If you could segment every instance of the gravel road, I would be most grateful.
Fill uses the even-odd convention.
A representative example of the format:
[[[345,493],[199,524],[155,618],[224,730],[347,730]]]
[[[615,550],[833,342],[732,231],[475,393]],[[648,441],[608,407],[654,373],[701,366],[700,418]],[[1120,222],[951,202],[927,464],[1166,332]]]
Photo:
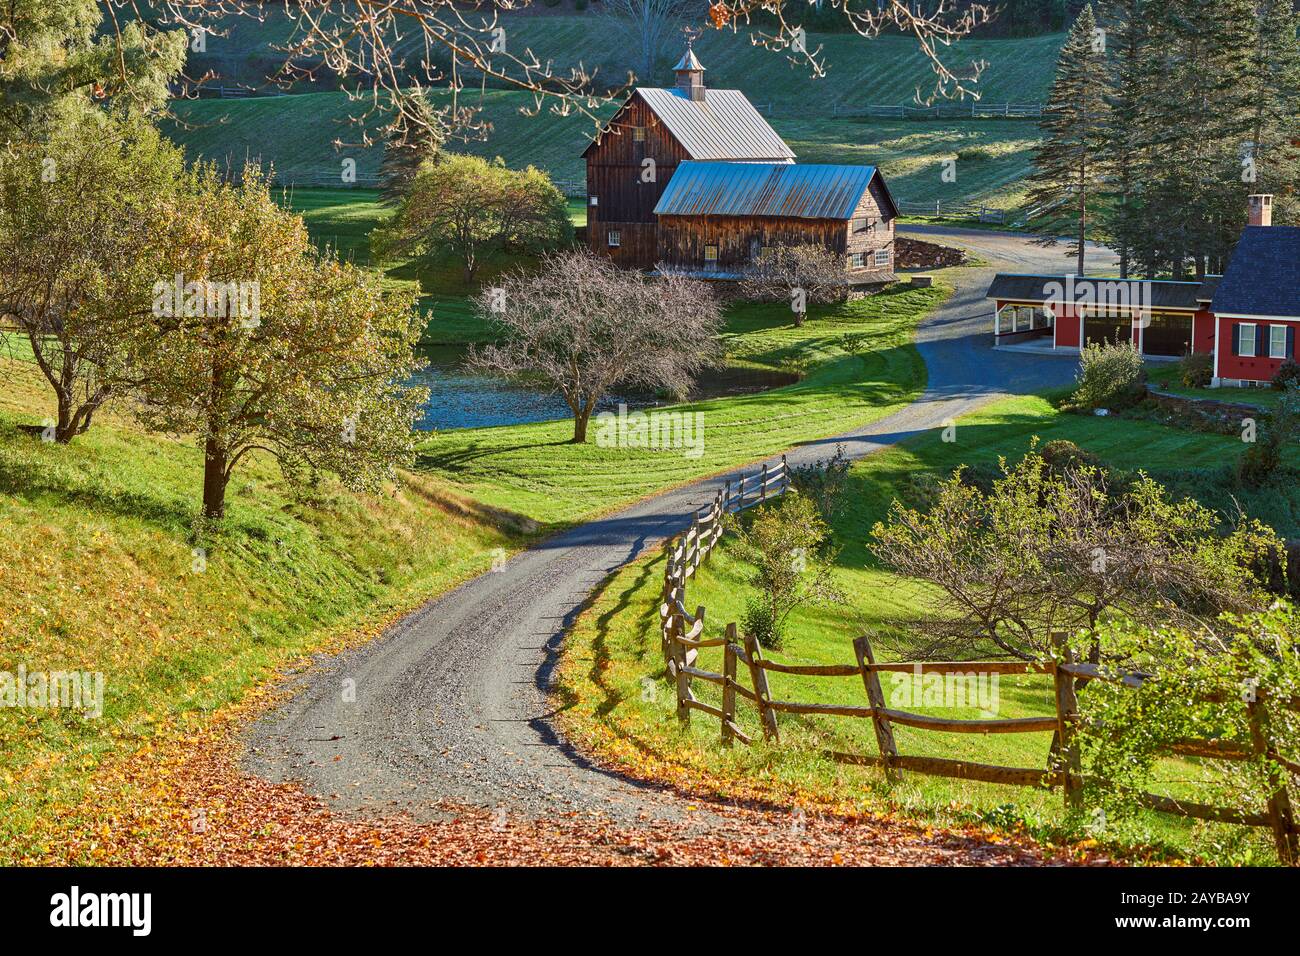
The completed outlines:
[[[553,703],[546,696],[565,629],[591,590],[608,574],[682,528],[690,513],[711,499],[721,477],[664,493],[555,537],[422,607],[364,648],[324,661],[300,678],[294,697],[250,728],[244,766],[272,782],[296,781],[336,810],[409,813],[415,820],[441,818],[441,800],[541,817],[569,811],[602,811],[617,821],[681,820],[680,805],[664,793],[594,768],[557,736],[548,718]],[[1002,395],[1027,393],[1070,381],[1077,364],[1069,359],[1000,352],[991,348],[992,312],[983,295],[995,271],[1063,273],[1069,262],[1057,249],[1039,249],[1023,237],[982,231],[920,226],[902,229],[931,240],[970,248],[986,265],[953,272],[957,293],[920,328],[916,342],[928,368],[929,386],[916,403],[857,432],[805,444],[787,452],[792,464],[828,456],[839,442],[856,458],[966,413]],[[1111,269],[1113,258],[1096,251],[1089,269]],[[355,702],[345,702],[341,690],[345,679],[355,680]],[[691,819],[706,827],[709,817],[692,812]]]

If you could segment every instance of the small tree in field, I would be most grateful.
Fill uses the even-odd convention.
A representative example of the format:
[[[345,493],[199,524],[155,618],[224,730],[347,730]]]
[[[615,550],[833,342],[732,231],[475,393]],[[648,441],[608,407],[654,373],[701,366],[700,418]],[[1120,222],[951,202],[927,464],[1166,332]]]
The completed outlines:
[[[175,192],[182,173],[181,154],[147,125],[87,113],[77,122],[60,128],[47,143],[14,145],[0,153],[0,309],[20,331],[55,396],[54,440],[64,444],[88,429],[97,410],[130,380],[127,342],[147,315],[151,304],[150,288],[170,251],[156,239],[161,224],[156,213]]]
[[[606,258],[583,251],[546,256],[538,273],[515,272],[497,288],[485,290],[476,302],[480,314],[502,326],[504,341],[471,352],[470,365],[487,374],[544,382],[562,394],[574,417],[574,443],[586,442],[588,423],[597,403],[616,383],[686,393],[698,372],[714,363],[720,351],[716,338],[722,322],[718,303],[705,283],[670,273],[654,280],[619,268]]]
[[[1251,569],[1282,546],[1274,534],[1257,522],[1243,520],[1228,534],[1219,533],[1220,516],[1192,500],[1173,501],[1160,484],[1142,475],[1118,491],[1105,471],[1089,464],[1066,464],[1053,469],[1033,450],[1018,465],[1006,466],[987,492],[967,483],[960,472],[938,486],[926,511],[894,502],[886,520],[872,528],[872,550],[889,569],[934,585],[921,598],[928,613],[917,626],[938,653],[976,653],[989,643],[1022,660],[1036,659],[1047,647],[1053,630],[1094,632],[1111,615],[1154,626],[1170,623],[1212,632],[1221,613],[1260,610],[1270,601]],[[1103,651],[1094,644],[1094,660]]]
[[[437,161],[447,133],[440,116],[428,106],[427,101],[420,99],[413,102],[421,117],[421,122],[397,126],[390,130],[385,140],[380,170],[381,198],[386,205],[397,205],[406,197],[421,168],[427,163]]]
[[[784,641],[786,620],[797,607],[843,601],[843,596],[832,579],[833,555],[828,552],[830,531],[815,501],[793,489],[783,496],[777,505],[759,510],[747,527],[739,527],[730,551],[753,567],[747,581],[761,593],[747,605],[742,623],[745,631],[768,647],[780,647]]]
[[[774,247],[750,267],[741,282],[739,291],[742,298],[758,301],[784,301],[791,305],[795,326],[803,326],[809,305],[835,302],[843,296],[846,288],[845,268],[842,257],[817,244]]]
[[[539,254],[571,243],[573,232],[565,199],[546,174],[530,166],[524,170],[510,170],[499,160],[492,163],[478,157],[447,153],[436,162],[424,164],[411,182],[391,222],[375,232],[372,242],[381,258],[406,253],[428,264],[449,255],[462,261],[464,282],[472,283],[485,256],[507,250]]]
[[[256,449],[276,457],[287,480],[300,487],[323,469],[336,473],[351,489],[372,490],[411,454],[412,422],[427,393],[403,384],[418,367],[414,352],[420,329],[411,296],[383,294],[374,276],[316,253],[301,218],[277,207],[260,172],[250,167],[238,188],[223,184],[208,172],[200,173],[186,199],[166,210],[171,226],[166,238],[181,254],[178,276],[159,281],[148,331],[140,336],[132,359],[142,375],[140,418],[153,429],[194,434],[204,451],[203,514],[216,520],[224,516],[226,488],[235,467]]]

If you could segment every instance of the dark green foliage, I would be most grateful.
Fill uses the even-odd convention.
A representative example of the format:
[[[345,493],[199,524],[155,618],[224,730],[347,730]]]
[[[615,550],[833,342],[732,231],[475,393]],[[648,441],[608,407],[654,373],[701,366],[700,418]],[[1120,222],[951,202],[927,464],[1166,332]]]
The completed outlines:
[[[1186,387],[1208,387],[1211,383],[1213,375],[1213,357],[1207,353],[1189,353],[1180,360],[1179,367],[1179,381]]]
[[[1271,382],[1273,389],[1284,390],[1300,386],[1300,365],[1291,358],[1282,363]]]
[[[1258,487],[1265,484],[1274,476],[1281,464],[1284,449],[1300,435],[1300,392],[1293,391],[1284,397],[1268,418],[1258,424],[1255,441],[1249,442],[1238,463],[1238,476],[1242,484],[1251,487]]]
[[[1063,231],[1072,237],[1065,254],[1076,258],[1076,274],[1084,274],[1086,242],[1093,236],[1109,143],[1108,96],[1110,89],[1103,46],[1091,5],[1085,7],[1073,26],[1061,52],[1051,95],[1040,126],[1045,137],[1035,156],[1036,171],[1032,177],[1029,204],[1050,209],[1032,224],[1042,245],[1056,245]]]

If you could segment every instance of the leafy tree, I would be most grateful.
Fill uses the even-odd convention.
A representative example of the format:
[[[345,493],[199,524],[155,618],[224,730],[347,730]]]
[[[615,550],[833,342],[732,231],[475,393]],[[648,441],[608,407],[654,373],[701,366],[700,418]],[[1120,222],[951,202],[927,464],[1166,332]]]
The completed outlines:
[[[807,244],[773,247],[749,267],[738,288],[742,298],[758,301],[783,301],[790,304],[796,328],[802,326],[806,320],[809,305],[833,302],[843,297],[846,289],[846,276],[843,258],[820,244]]]
[[[1097,633],[1101,622],[1116,617],[1156,627],[1170,624],[1213,631],[1219,613],[1259,611],[1269,599],[1250,568],[1282,546],[1276,536],[1257,522],[1242,519],[1229,534],[1220,534],[1218,514],[1189,499],[1173,501],[1161,485],[1142,474],[1118,487],[1113,476],[1089,463],[1052,470],[1033,449],[1017,465],[1007,466],[987,491],[970,485],[960,471],[938,485],[924,511],[894,501],[886,520],[872,528],[872,551],[890,569],[935,586],[921,593],[927,614],[919,626],[934,651],[976,653],[988,644],[1027,661],[1047,651],[1052,631]],[[1094,641],[1088,655],[1097,661],[1103,649]]]
[[[139,414],[146,427],[194,435],[204,451],[203,515],[214,520],[224,516],[226,489],[235,467],[257,449],[275,456],[287,480],[299,487],[327,468],[353,489],[372,490],[411,454],[413,421],[428,392],[404,384],[418,367],[414,352],[420,329],[410,295],[385,295],[374,276],[316,253],[301,219],[272,202],[267,182],[255,167],[248,167],[239,187],[225,185],[208,169],[195,176],[191,193],[166,207],[167,242],[180,251],[178,271],[185,294],[163,282],[156,289],[150,328],[141,336],[132,359],[141,373]]]
[[[65,443],[88,429],[96,412],[115,391],[130,384],[129,341],[150,312],[152,283],[164,271],[170,250],[156,239],[163,226],[158,211],[174,201],[183,170],[181,154],[146,124],[88,112],[55,132],[45,145],[15,144],[0,152],[0,311],[8,315],[30,347],[36,363],[53,390],[56,402],[55,441]]]
[[[13,0],[0,6],[0,142],[38,139],[95,103],[143,110],[162,108],[169,94],[167,83],[183,68],[187,37],[182,30],[160,31],[137,18],[118,20],[118,10],[93,0]],[[113,29],[104,23],[103,9],[113,12]]]
[[[597,403],[616,383],[685,394],[698,371],[714,363],[720,352],[716,337],[723,324],[719,307],[707,284],[672,273],[653,279],[617,267],[609,260],[584,250],[546,256],[537,274],[515,271],[498,288],[484,290],[476,304],[481,315],[500,326],[504,341],[471,351],[470,366],[490,374],[545,383],[562,394],[574,417],[573,443],[586,442],[588,423]]]
[[[1219,621],[1218,634],[1187,627],[1154,627],[1116,620],[1103,627],[1102,640],[1108,653],[1100,666],[1112,680],[1090,682],[1079,698],[1081,721],[1076,739],[1085,772],[1085,800],[1104,808],[1107,827],[1134,827],[1142,804],[1141,795],[1154,789],[1159,760],[1184,741],[1211,739],[1246,754],[1243,760],[1206,760],[1197,768],[1195,801],[1251,814],[1264,812],[1266,797],[1288,782],[1288,770],[1255,743],[1257,731],[1282,755],[1291,756],[1300,742],[1300,715],[1284,704],[1300,696],[1300,620],[1291,604],[1281,603],[1264,610]],[[1267,828],[1233,827],[1227,831],[1209,829],[1198,844],[1201,853],[1225,862],[1248,863],[1272,857]],[[1122,685],[1117,680],[1135,672],[1150,675],[1138,688]]]
[[[1028,201],[1049,211],[1034,224],[1041,245],[1056,245],[1061,231],[1068,227],[1072,238],[1065,254],[1077,257],[1076,274],[1084,275],[1086,250],[1100,196],[1109,131],[1107,96],[1110,90],[1102,43],[1091,5],[1085,7],[1072,27],[1058,59],[1056,76],[1041,125],[1045,137],[1035,156],[1036,171],[1032,177]]]
[[[428,264],[448,255],[461,259],[465,283],[472,283],[484,257],[507,250],[540,254],[570,244],[573,232],[564,197],[545,174],[531,166],[521,171],[508,169],[499,159],[493,162],[467,155],[444,154],[438,162],[423,164],[390,223],[377,230],[372,242],[381,258],[407,253]]]
[[[831,532],[815,502],[793,488],[782,497],[778,504],[761,509],[746,526],[733,520],[736,533],[730,551],[753,567],[747,582],[761,593],[747,605],[742,623],[745,630],[766,646],[779,647],[783,644],[787,618],[797,607],[843,601],[843,595],[833,581],[833,554],[829,547]]]

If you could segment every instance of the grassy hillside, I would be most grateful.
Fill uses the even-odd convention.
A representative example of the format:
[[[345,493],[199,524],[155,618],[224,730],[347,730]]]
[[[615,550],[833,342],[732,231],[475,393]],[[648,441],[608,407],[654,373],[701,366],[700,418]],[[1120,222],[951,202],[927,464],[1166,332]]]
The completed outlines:
[[[305,654],[376,632],[392,615],[490,567],[496,548],[515,549],[527,539],[509,517],[463,501],[427,475],[404,475],[386,494],[361,498],[329,484],[305,499],[289,494],[272,462],[255,459],[232,480],[229,517],[220,533],[194,538],[203,456],[193,443],[147,435],[109,413],[68,447],[45,443],[19,426],[40,423],[49,413],[49,395],[30,362],[0,360],[0,636],[0,672],[82,670],[104,674],[105,708],[98,720],[65,710],[0,707],[0,864],[41,855],[41,834],[76,824],[82,798],[99,764],[145,745],[163,725],[201,719]]]
[[[738,32],[708,30],[694,43],[711,87],[744,89],[755,101],[802,111],[810,101],[826,112],[834,105],[911,104],[918,89],[925,93],[933,86],[932,70],[913,39],[896,35],[867,40],[853,33],[808,33],[808,49],[821,49],[827,75],[812,80],[805,66],[792,65],[783,55],[754,46],[744,28]],[[510,54],[523,58],[529,50],[541,61],[553,60],[557,74],[580,63],[606,85],[623,86],[634,67],[633,47],[619,22],[593,9],[582,13],[556,14],[538,9],[500,15]],[[1045,100],[1063,33],[1013,39],[965,39],[944,52],[945,61],[960,71],[973,61],[982,60],[989,64],[978,85],[987,102],[1037,102]],[[279,59],[271,46],[285,42],[290,29],[283,15],[270,14],[263,23],[246,17],[231,20],[229,36],[210,39],[206,55],[191,55],[190,74],[198,76],[208,67],[222,73],[222,80],[258,84]],[[671,67],[682,51],[670,39],[651,76],[637,79],[643,85],[668,85],[671,81]],[[413,31],[395,48],[417,63],[425,54],[417,33]],[[462,76],[473,86],[473,73],[462,67]],[[437,50],[433,52],[434,63],[443,63]]]
[[[881,165],[898,200],[913,203],[985,201],[993,205],[1013,205],[1019,200],[1039,135],[1034,123],[1011,120],[912,121],[775,115],[770,121],[803,162]],[[336,147],[335,140],[349,136],[348,115],[357,106],[342,92],[255,99],[183,101],[174,105],[179,122],[165,124],[169,135],[186,147],[189,156],[238,166],[248,157],[274,165],[279,183],[321,185],[340,183],[343,158],[355,159],[359,181],[372,182],[379,169],[382,147]],[[520,112],[532,102],[525,94],[489,90],[483,97],[484,116],[493,126],[486,139],[451,143],[450,149],[489,157],[500,156],[511,166],[537,165],[558,179],[582,180],[586,172],[580,154],[594,127],[580,117],[530,116]],[[941,178],[943,160],[958,157],[957,181],[945,184]],[[373,191],[356,189],[358,203],[372,203]],[[348,236],[340,239],[340,248],[349,247]]]

